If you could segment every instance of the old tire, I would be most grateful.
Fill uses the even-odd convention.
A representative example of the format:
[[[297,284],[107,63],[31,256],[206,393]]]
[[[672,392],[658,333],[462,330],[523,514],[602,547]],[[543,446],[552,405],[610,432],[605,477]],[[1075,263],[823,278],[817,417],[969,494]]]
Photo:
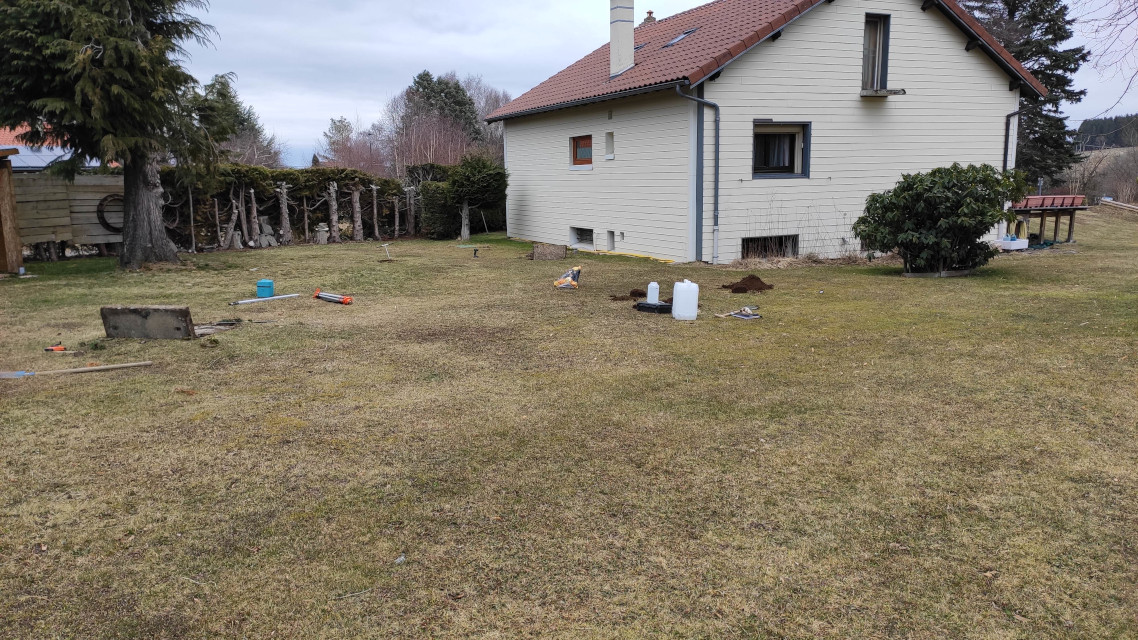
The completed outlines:
[[[122,227],[116,227],[109,222],[106,217],[106,209],[108,204],[116,200],[122,201],[124,198],[122,194],[110,194],[101,199],[97,206],[97,218],[100,225],[109,232],[117,234],[121,234],[123,230]]]

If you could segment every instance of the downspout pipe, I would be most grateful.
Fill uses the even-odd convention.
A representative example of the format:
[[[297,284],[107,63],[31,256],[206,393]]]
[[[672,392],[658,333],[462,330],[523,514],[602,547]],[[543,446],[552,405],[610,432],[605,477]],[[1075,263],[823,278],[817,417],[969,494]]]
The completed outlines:
[[[1010,138],[1011,122],[1012,118],[1033,110],[1041,108],[1046,105],[1043,103],[1038,104],[1023,108],[1008,114],[1005,119],[1005,133],[1003,159],[1003,170],[1008,171],[1008,159],[1010,148]]]
[[[721,107],[716,103],[684,93],[681,86],[675,86],[677,94],[681,97],[707,107],[713,108],[715,113],[714,138],[714,171],[713,194],[713,241],[712,264],[719,264],[719,223],[720,187],[720,142],[721,120]]]

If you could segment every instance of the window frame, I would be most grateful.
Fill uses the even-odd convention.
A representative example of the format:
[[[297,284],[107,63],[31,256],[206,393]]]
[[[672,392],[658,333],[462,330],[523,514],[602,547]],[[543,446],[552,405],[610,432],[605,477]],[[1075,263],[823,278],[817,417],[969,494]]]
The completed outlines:
[[[585,135],[581,136],[575,136],[570,139],[571,153],[571,168],[577,168],[592,167],[594,158],[594,148],[592,139],[593,135]],[[584,147],[579,146],[579,141],[588,140],[588,147],[590,150],[590,158],[582,160],[578,158],[577,150]]]
[[[754,119],[752,133],[752,178],[756,180],[769,179],[810,179],[810,174],[812,121],[777,121],[765,119]],[[789,172],[757,172],[755,164],[756,159],[756,136],[766,134],[780,134],[793,133],[787,129],[793,129],[796,135],[798,156],[797,171]],[[768,132],[759,131],[760,128],[770,128]]]
[[[871,93],[888,91],[888,83],[889,51],[891,18],[890,14],[866,13],[863,28],[863,39],[861,91]],[[871,21],[879,23],[878,31],[877,56],[875,61],[877,86],[872,86],[866,75],[866,52],[864,42]]]

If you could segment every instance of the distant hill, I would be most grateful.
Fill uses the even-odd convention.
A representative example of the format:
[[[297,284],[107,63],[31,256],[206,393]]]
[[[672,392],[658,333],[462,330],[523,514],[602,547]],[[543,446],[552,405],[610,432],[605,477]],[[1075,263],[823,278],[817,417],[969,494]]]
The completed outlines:
[[[1095,149],[1138,146],[1138,113],[1110,118],[1103,118],[1084,121],[1079,129],[1077,139],[1080,147],[1090,150]]]

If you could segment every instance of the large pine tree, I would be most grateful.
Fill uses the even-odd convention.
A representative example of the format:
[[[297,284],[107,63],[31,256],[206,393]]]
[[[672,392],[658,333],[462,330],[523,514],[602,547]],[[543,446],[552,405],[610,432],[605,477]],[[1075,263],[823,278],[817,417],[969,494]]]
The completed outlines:
[[[173,153],[183,158],[207,156],[213,149],[205,132],[210,115],[197,111],[207,105],[198,92],[196,80],[181,65],[184,54],[180,44],[188,40],[202,41],[210,29],[185,11],[205,8],[205,0],[3,0],[0,11],[0,126],[30,125],[31,130],[23,140],[32,145],[51,143],[73,150],[72,164],[61,169],[75,171],[88,158],[122,165],[125,180],[123,242],[119,263],[131,269],[150,262],[177,262],[176,249],[167,236],[161,213],[162,193],[158,170],[160,160]]]
[[[1068,6],[1061,0],[967,0],[964,5],[1050,92],[1045,98],[1023,95],[1020,107],[1027,110],[1020,116],[1016,167],[1027,173],[1031,185],[1040,177],[1051,182],[1077,159],[1073,131],[1068,130],[1065,117],[1060,112],[1062,102],[1078,103],[1087,93],[1073,87],[1073,75],[1089,57],[1083,47],[1062,48],[1072,36],[1074,19],[1068,16]]]

